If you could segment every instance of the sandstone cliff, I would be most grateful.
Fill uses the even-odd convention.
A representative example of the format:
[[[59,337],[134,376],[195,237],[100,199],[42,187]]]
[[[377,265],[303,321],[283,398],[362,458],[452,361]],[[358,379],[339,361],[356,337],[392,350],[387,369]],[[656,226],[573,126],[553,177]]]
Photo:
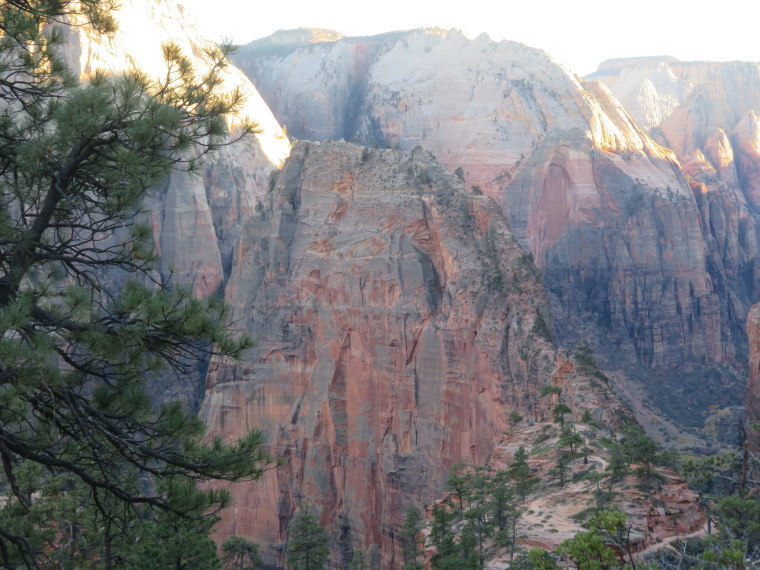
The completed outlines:
[[[735,62],[681,62],[666,58],[651,60],[634,59],[605,62],[592,77],[603,80],[620,99],[630,103],[634,78],[642,79],[640,85],[651,81],[658,93],[664,93],[674,82],[688,86],[688,92],[657,119],[646,123],[655,139],[673,149],[694,193],[699,211],[710,273],[721,299],[722,322],[734,329],[735,346],[740,362],[746,358],[743,336],[736,333],[751,303],[759,295],[756,226],[760,215],[760,157],[758,140],[758,122],[754,112],[760,105],[760,67],[757,63]],[[645,106],[657,106],[657,95],[641,93],[640,102]]]
[[[229,66],[224,77],[223,91],[241,88],[247,99],[240,113],[259,123],[262,132],[247,140],[223,149],[207,163],[201,176],[191,176],[177,171],[162,189],[158,189],[146,207],[154,233],[155,248],[161,259],[161,271],[165,280],[171,276],[175,283],[191,284],[197,295],[207,295],[221,292],[225,278],[229,274],[233,245],[246,219],[251,216],[267,188],[269,174],[281,165],[289,153],[289,143],[272,114],[253,86],[239,70]],[[203,49],[209,44],[200,37],[193,23],[186,17],[181,6],[169,0],[124,0],[114,14],[119,27],[114,35],[107,37],[86,26],[62,27],[66,34],[65,55],[73,71],[85,81],[99,69],[115,73],[132,68],[140,69],[154,77],[161,77],[167,72],[160,47],[169,40],[177,43],[191,60],[199,75],[209,68],[210,62]]]
[[[424,30],[366,38],[350,38],[294,49],[285,55],[251,56],[238,63],[254,79],[277,116],[294,136],[317,139],[346,138],[409,150],[420,144],[450,170],[462,167],[467,186],[477,185],[503,205],[517,239],[533,253],[543,271],[561,345],[572,346],[585,336],[593,340],[610,368],[625,366],[628,376],[637,375],[651,388],[689,392],[691,397],[683,409],[667,409],[678,421],[700,426],[704,410],[719,397],[722,404],[736,403],[743,392],[730,368],[742,365],[746,349],[744,321],[751,294],[745,284],[753,279],[755,248],[754,224],[740,196],[731,191],[702,194],[683,173],[680,157],[652,139],[632,119],[607,88],[597,82],[581,82],[541,51],[514,42],[494,42],[484,35],[471,41],[456,31]],[[711,71],[703,68],[684,72],[684,79],[662,69],[670,86],[657,88],[670,107],[654,106],[652,122],[668,115],[673,120],[694,83]],[[716,140],[711,148],[726,175],[744,175],[728,161],[728,148]],[[753,157],[752,128],[748,125],[744,155]],[[693,390],[706,381],[710,390]]]
[[[285,466],[268,474],[266,481],[234,487],[235,508],[223,517],[220,538],[236,531],[269,546],[266,555],[270,563],[281,557],[290,519],[301,500],[315,504],[324,525],[331,530],[333,567],[345,567],[354,549],[376,549],[373,567],[399,568],[400,547],[396,538],[405,506],[430,504],[443,490],[448,467],[457,460],[483,463],[506,428],[508,412],[517,408],[534,420],[547,415],[537,395],[541,387],[559,376],[548,305],[537,269],[515,240],[499,207],[491,198],[470,196],[459,179],[444,170],[424,151],[371,150],[347,143],[298,143],[266,198],[263,211],[247,224],[235,251],[232,275],[225,292],[236,323],[256,336],[258,344],[242,362],[211,361],[203,413],[212,433],[232,438],[255,426],[265,429],[273,451],[285,459]],[[576,384],[565,391],[578,414],[584,409],[620,410],[603,385]]]
[[[605,83],[638,124],[647,130],[658,125],[679,107],[696,84],[701,82],[719,65],[707,62],[682,62],[675,58],[667,56],[655,57],[625,58],[604,61],[599,66],[597,71],[587,76],[586,79]]]
[[[225,72],[222,90],[241,89],[246,98],[241,114],[259,123],[261,133],[226,147],[207,159],[199,175],[191,175],[178,170],[161,187],[154,190],[143,205],[145,220],[153,229],[154,248],[160,257],[159,274],[165,282],[190,286],[198,297],[223,293],[224,284],[231,271],[233,245],[240,235],[243,224],[254,213],[267,189],[270,173],[279,167],[289,154],[290,144],[270,111],[248,79],[231,65]],[[209,68],[210,60],[203,52],[209,43],[200,37],[192,22],[185,16],[180,5],[168,0],[124,0],[114,15],[119,27],[117,33],[107,37],[86,26],[61,27],[67,38],[63,52],[73,72],[85,81],[99,69],[114,73],[133,68],[139,69],[156,78],[167,73],[162,54],[162,44],[171,41],[179,45],[186,56],[190,57],[196,73],[200,75]],[[171,377],[157,379],[150,386],[157,398],[180,398],[197,408],[202,392],[203,365],[192,379],[184,380]],[[235,120],[231,119],[230,125],[234,133]]]
[[[749,339],[749,372],[746,403],[746,413],[747,421],[751,423],[760,422],[760,304],[755,304],[749,312],[747,320],[747,332]],[[755,429],[749,429],[748,436],[751,450],[756,453],[760,452],[760,432]]]

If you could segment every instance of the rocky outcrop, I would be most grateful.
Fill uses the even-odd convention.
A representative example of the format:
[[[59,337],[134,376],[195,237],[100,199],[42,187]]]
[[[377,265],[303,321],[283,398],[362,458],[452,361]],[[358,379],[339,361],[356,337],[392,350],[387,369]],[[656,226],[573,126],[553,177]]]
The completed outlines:
[[[551,319],[538,270],[516,242],[497,204],[491,198],[470,196],[459,179],[445,171],[424,151],[371,150],[347,143],[298,143],[282,171],[260,214],[247,224],[235,252],[233,272],[225,293],[235,323],[259,341],[243,362],[211,361],[203,413],[212,433],[231,439],[255,426],[265,429],[272,450],[286,461],[284,466],[268,474],[264,482],[235,486],[235,508],[221,521],[220,538],[236,531],[269,546],[266,554],[270,563],[280,557],[292,515],[300,501],[312,503],[332,535],[332,567],[345,567],[354,549],[378,547],[384,568],[399,568],[400,548],[397,537],[405,506],[430,504],[443,490],[448,468],[457,460],[482,463],[508,425],[508,412],[518,408],[529,418],[540,419],[548,414],[537,393],[561,369],[552,340]],[[568,388],[569,402],[580,409],[614,396],[592,395],[605,387],[587,385],[585,390]]]
[[[157,189],[145,207],[154,235],[154,245],[161,258],[161,273],[165,280],[191,285],[196,294],[201,296],[219,293],[231,269],[232,248],[244,223],[254,212],[266,190],[270,173],[281,165],[289,153],[290,144],[272,114],[253,86],[240,71],[230,66],[225,72],[221,91],[241,90],[246,100],[239,114],[258,122],[261,132],[248,139],[224,148],[208,160],[200,176],[177,171],[162,189]],[[119,31],[107,37],[86,26],[62,27],[66,34],[65,55],[73,71],[85,81],[99,70],[118,73],[134,67],[157,79],[167,73],[161,46],[170,41],[176,43],[190,59],[199,77],[210,68],[210,60],[204,51],[209,44],[201,38],[181,6],[169,0],[124,0],[114,13]],[[234,132],[235,118],[229,122]]]

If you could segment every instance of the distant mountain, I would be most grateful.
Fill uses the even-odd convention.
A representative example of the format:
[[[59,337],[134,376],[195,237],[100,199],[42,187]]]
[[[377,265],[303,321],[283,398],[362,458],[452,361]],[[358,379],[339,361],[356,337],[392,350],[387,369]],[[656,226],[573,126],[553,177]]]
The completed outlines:
[[[753,277],[757,250],[755,218],[732,189],[704,195],[671,148],[666,122],[650,136],[645,129],[668,117],[674,122],[691,93],[690,83],[708,75],[711,64],[686,65],[669,58],[622,60],[606,63],[599,71],[613,87],[638,98],[633,79],[647,74],[655,94],[629,113],[604,84],[575,77],[541,51],[512,42],[494,42],[485,36],[471,40],[454,31],[419,30],[365,38],[348,38],[301,47],[283,56],[240,57],[235,61],[249,75],[291,136],[312,140],[355,139],[367,144],[411,149],[420,144],[451,171],[461,166],[468,186],[476,185],[503,204],[516,238],[531,251],[542,270],[560,344],[571,347],[585,337],[592,341],[621,390],[631,394],[642,422],[656,421],[660,438],[673,438],[679,429],[699,430],[711,409],[741,402],[748,345],[743,323],[755,294]],[[673,66],[684,70],[682,79],[661,66]],[[641,127],[631,116],[643,116]]]

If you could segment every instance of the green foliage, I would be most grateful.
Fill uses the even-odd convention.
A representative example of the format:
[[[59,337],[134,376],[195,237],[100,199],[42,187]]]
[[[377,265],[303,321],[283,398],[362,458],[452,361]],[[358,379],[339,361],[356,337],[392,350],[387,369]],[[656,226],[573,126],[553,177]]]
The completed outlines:
[[[412,506],[408,506],[405,512],[405,520],[399,533],[404,545],[403,551],[405,559],[404,570],[422,570],[425,564],[419,559],[423,554],[423,549],[421,543],[421,531],[423,527],[423,519],[420,510]]]
[[[560,447],[569,447],[571,451],[574,451],[576,446],[581,446],[586,440],[575,430],[574,426],[567,425],[563,427],[559,440]]]
[[[370,156],[370,150],[368,147],[364,147],[361,154],[361,158],[362,162],[365,162],[369,160]]]
[[[313,513],[309,504],[305,503],[300,505],[299,513],[295,516],[290,530],[286,552],[286,558],[289,565],[295,570],[317,570],[325,568],[329,555],[328,541],[329,537],[328,533],[319,523],[318,517]]]
[[[439,568],[445,566],[444,562],[457,554],[458,550],[455,533],[451,527],[451,523],[455,517],[444,505],[435,504],[432,508],[432,513],[433,519],[430,533],[428,539],[430,543],[436,547],[437,552],[432,561],[434,568]]]
[[[369,568],[364,551],[358,549],[354,550],[351,561],[349,565],[349,570],[369,570]]]
[[[117,563],[118,543],[139,539],[146,549],[150,541],[135,529],[140,520],[156,535],[172,524],[180,538],[191,532],[204,532],[215,511],[229,504],[228,492],[196,489],[196,482],[212,479],[234,480],[258,478],[266,461],[260,433],[252,433],[230,445],[217,439],[201,444],[204,425],[175,402],[154,408],[145,391],[146,376],[170,368],[183,375],[214,354],[237,357],[252,343],[247,336],[236,338],[225,328],[229,314],[219,298],[200,300],[157,276],[150,229],[137,221],[139,210],[150,189],[162,183],[173,170],[197,171],[201,158],[229,141],[225,114],[234,113],[245,100],[241,90],[219,93],[231,46],[200,48],[210,65],[200,75],[175,43],[162,47],[167,72],[157,81],[134,69],[115,76],[98,70],[87,83],[79,86],[59,55],[65,33],[60,26],[75,19],[84,27],[106,32],[114,31],[113,0],[10,1],[0,6],[0,74],[3,78],[3,112],[0,121],[0,440],[3,468],[0,505],[0,559],[6,567],[34,567],[64,547],[81,558],[100,559],[107,568]],[[198,538],[181,555],[195,556],[210,543]],[[257,126],[243,119],[237,132],[241,137],[253,133]]]
[[[560,566],[556,563],[556,557],[550,553],[540,549],[531,549],[528,553],[529,560],[535,570],[559,570]]]
[[[570,470],[570,457],[558,449],[556,460],[553,467],[549,470],[548,474],[558,478],[560,487],[564,486],[568,474]]]
[[[481,187],[478,185],[473,185],[471,188],[471,193],[474,195],[478,196],[482,196],[483,194]]]
[[[560,424],[564,429],[565,421],[564,416],[573,412],[565,403],[562,397],[562,391],[560,387],[548,385],[543,387],[539,397],[543,398],[549,396],[557,396],[556,401],[552,409],[552,413],[553,421]]]
[[[565,424],[565,420],[564,416],[573,412],[565,403],[560,400],[552,409],[552,417],[554,422],[560,424],[564,428]]]
[[[594,421],[591,413],[589,409],[585,409],[581,417],[581,422],[590,425],[594,424]]]
[[[514,486],[516,494],[520,497],[520,502],[525,502],[527,495],[530,494],[538,483],[538,481],[532,478],[530,468],[527,462],[528,454],[524,447],[520,446],[515,454],[514,459],[509,465],[508,473],[510,478],[514,481]]]
[[[604,375],[594,357],[593,358],[594,351],[587,340],[585,339],[576,346],[574,354],[575,366],[576,370],[582,374],[584,374],[600,378],[604,378]]]
[[[625,527],[625,515],[618,511],[599,511],[589,522],[589,532],[580,532],[572,539],[567,540],[561,543],[556,550],[557,554],[568,558],[578,570],[600,570],[622,566],[622,561],[618,555],[618,550],[629,553],[631,546],[628,537],[629,528]],[[618,547],[617,550],[609,546],[610,542]]]
[[[554,342],[554,335],[549,327],[540,311],[537,311],[531,331],[532,333],[537,335],[541,337],[550,342]]]
[[[760,504],[756,496],[744,498],[734,494],[719,500],[713,512],[720,520],[719,533],[729,540],[739,540],[751,551],[760,545]]]
[[[225,570],[254,570],[262,565],[263,561],[259,554],[259,545],[237,536],[232,536],[222,544],[222,568]]]
[[[465,175],[462,167],[460,166],[455,169],[454,173],[460,181],[464,182],[465,180]]]
[[[647,436],[643,429],[640,425],[631,423],[622,428],[620,443],[624,452],[628,457],[629,463],[635,463],[639,465],[635,475],[644,480],[645,485],[648,489],[654,481],[658,482],[663,479],[654,469],[654,465],[661,462],[661,453],[658,445],[651,437]]]
[[[488,466],[471,466],[464,472],[456,471],[463,482],[462,495],[468,499],[461,510],[449,510],[446,505],[438,504],[432,507],[433,522],[429,536],[429,543],[436,547],[437,552],[432,561],[434,569],[482,568],[485,562],[495,550],[509,548],[511,555],[515,553],[517,524],[524,511],[517,505],[520,489],[518,483],[522,477],[530,477],[526,461],[528,456],[523,447],[519,449],[513,471],[498,471],[492,474]],[[521,489],[526,491],[532,487],[532,482]],[[520,466],[527,468],[527,474],[521,470]]]
[[[144,523],[135,545],[124,553],[135,570],[191,570],[199,568],[214,570],[221,568],[216,545],[208,535],[216,519],[190,520],[178,517],[171,513],[160,513],[150,522]]]
[[[485,236],[486,254],[491,265],[490,288],[493,290],[501,291],[505,284],[504,274],[501,267],[500,259],[496,244],[498,237],[495,228],[490,227]]]

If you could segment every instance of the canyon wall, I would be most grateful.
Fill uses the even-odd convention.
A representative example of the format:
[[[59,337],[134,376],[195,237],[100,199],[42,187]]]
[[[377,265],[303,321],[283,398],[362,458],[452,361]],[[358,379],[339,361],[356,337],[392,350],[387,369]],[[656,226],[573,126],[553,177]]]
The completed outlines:
[[[248,117],[258,123],[261,132],[235,144],[223,148],[206,162],[200,174],[189,174],[178,169],[162,188],[156,189],[145,207],[148,220],[154,230],[154,246],[161,259],[161,273],[164,280],[191,285],[196,294],[201,296],[223,293],[223,284],[231,269],[232,248],[245,220],[253,214],[267,188],[270,173],[282,165],[289,152],[290,144],[271,112],[249,80],[236,68],[229,66],[223,73],[221,92],[242,91],[245,101],[239,113],[241,117]],[[163,78],[168,70],[162,54],[162,44],[175,42],[190,60],[195,74],[200,77],[210,69],[211,61],[205,51],[212,45],[203,39],[180,5],[168,0],[124,0],[114,15],[119,28],[114,35],[106,36],[86,26],[61,26],[65,34],[64,55],[72,70],[85,83],[98,69],[116,74],[131,69],[138,69],[157,79]],[[233,137],[238,120],[234,117],[228,120]]]
[[[747,333],[749,340],[749,370],[746,403],[746,419],[751,424],[755,424],[760,421],[760,304],[756,304],[750,309],[747,320]],[[760,431],[751,426],[747,432],[750,450],[755,453],[760,452]]]
[[[301,501],[314,504],[324,527],[331,529],[333,567],[346,567],[355,548],[378,551],[373,567],[400,568],[399,531],[406,505],[430,505],[443,491],[449,467],[456,461],[484,463],[507,426],[509,412],[518,409],[533,420],[549,416],[537,393],[558,374],[558,356],[552,340],[551,317],[538,270],[514,238],[499,206],[490,198],[472,196],[457,177],[447,172],[425,151],[370,150],[348,143],[314,143],[298,142],[265,201],[263,211],[247,223],[235,252],[232,275],[225,291],[235,324],[252,333],[258,344],[242,362],[215,360],[210,364],[203,414],[212,433],[232,438],[255,426],[264,429],[273,452],[286,460],[284,466],[267,474],[266,481],[234,486],[235,507],[224,515],[219,537],[240,531],[268,547],[267,561],[280,561],[290,519]],[[594,388],[586,381],[582,389],[577,381],[566,389],[568,401],[578,414],[589,408],[596,414],[619,405],[599,382]]]
[[[757,248],[754,219],[742,194],[729,185],[706,184],[683,169],[685,159],[671,150],[666,121],[674,122],[695,91],[694,84],[714,71],[710,65],[661,69],[659,65],[676,66],[676,62],[643,62],[646,69],[653,67],[659,95],[642,103],[652,112],[647,124],[662,130],[650,136],[602,83],[576,78],[540,50],[512,42],[494,42],[484,35],[472,40],[455,31],[421,30],[366,38],[347,38],[307,45],[291,44],[286,54],[250,54],[236,61],[256,83],[274,112],[296,138],[342,138],[409,150],[420,144],[451,171],[460,167],[467,186],[476,186],[502,204],[517,239],[532,252],[544,275],[560,344],[570,346],[587,337],[595,345],[609,370],[622,369],[625,376],[638,378],[655,407],[678,424],[700,427],[710,406],[736,404],[743,393],[742,371],[747,352],[744,324],[752,296]],[[715,138],[710,148],[727,177],[735,170],[737,179],[751,179],[739,167],[732,169],[727,153],[740,151]],[[742,156],[755,156],[751,116],[744,128]],[[681,392],[690,394],[686,400],[661,396]],[[618,77],[618,88],[635,81]]]
[[[161,187],[154,189],[143,204],[142,220],[153,228],[153,246],[160,259],[158,269],[160,279],[166,284],[190,286],[197,296],[224,295],[224,284],[232,271],[232,251],[246,221],[261,205],[261,200],[268,188],[270,174],[280,167],[289,154],[290,144],[271,112],[249,80],[236,68],[229,66],[224,72],[220,91],[228,93],[238,89],[245,98],[238,117],[246,117],[258,123],[260,132],[221,149],[213,155],[206,157],[199,171],[191,174],[178,167]],[[85,25],[61,26],[66,41],[63,47],[64,56],[72,71],[85,83],[98,70],[115,74],[137,68],[156,79],[165,77],[166,66],[162,53],[162,44],[175,42],[190,60],[195,74],[200,77],[210,69],[211,61],[205,51],[212,45],[201,37],[191,20],[186,17],[180,5],[167,0],[124,0],[113,14],[119,28],[113,35],[105,36]],[[203,396],[204,362],[191,377],[184,379],[168,373],[150,382],[151,395],[158,399],[180,399],[196,410]],[[231,117],[228,122],[234,138],[239,118]],[[122,276],[115,276],[117,288]]]

